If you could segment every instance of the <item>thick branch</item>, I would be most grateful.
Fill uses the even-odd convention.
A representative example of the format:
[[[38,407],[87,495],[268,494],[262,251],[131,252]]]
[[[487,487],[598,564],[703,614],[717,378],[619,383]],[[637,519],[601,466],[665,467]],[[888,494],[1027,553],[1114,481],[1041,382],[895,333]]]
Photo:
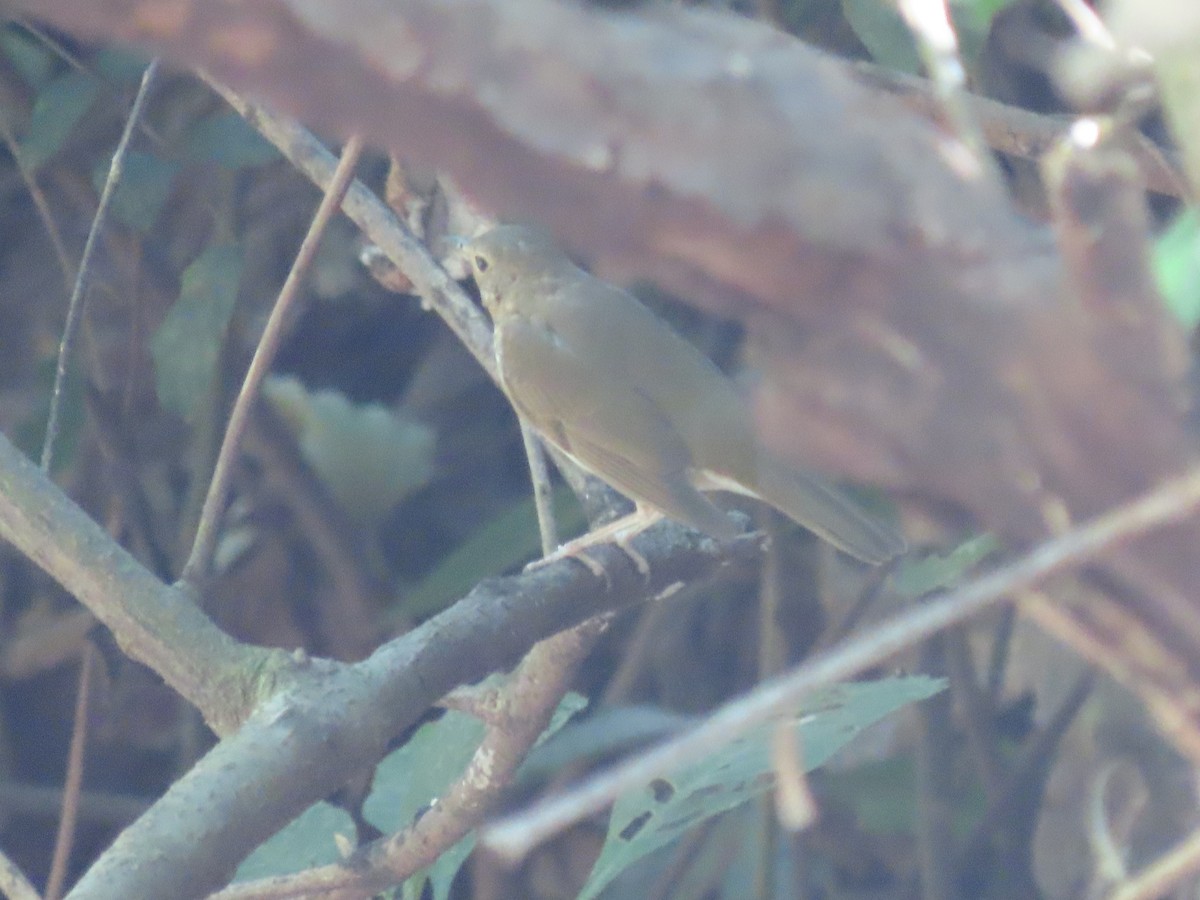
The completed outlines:
[[[889,269],[909,250],[937,250],[939,271],[988,255],[1027,251],[1030,229],[1008,210],[1003,192],[923,120],[855,83],[848,67],[759,22],[695,9],[661,8],[624,16],[551,0],[470,0],[450,5],[433,0],[274,0],[234,5],[209,0],[23,0],[17,5],[79,33],[152,45],[177,62],[201,66],[238,90],[263,97],[307,124],[334,128],[452,173],[470,193],[505,216],[537,218],[598,260],[657,276],[683,294],[730,309],[733,302],[795,310],[799,297],[812,315],[838,313],[849,288],[865,306],[894,295]]]
[[[536,641],[597,615],[670,591],[677,582],[702,580],[738,560],[748,561],[759,553],[757,539],[750,535],[724,547],[666,522],[633,542],[651,564],[651,577],[645,581],[622,551],[607,545],[588,551],[610,574],[607,590],[583,565],[569,559],[517,577],[487,580],[447,611],[381,648],[364,662],[349,666],[321,660],[298,661],[290,686],[270,699],[235,733],[221,742],[112,845],[69,895],[82,898],[200,897],[222,886],[240,860],[291,819],[383,756],[388,742],[451,688],[514,664]]]
[[[124,652],[148,666],[200,710],[218,733],[228,732],[245,716],[253,702],[250,675],[275,654],[239,644],[219,629],[196,606],[193,595],[183,589],[163,584],[123,549],[3,436],[0,434],[0,536],[12,543],[91,610],[113,633]]]

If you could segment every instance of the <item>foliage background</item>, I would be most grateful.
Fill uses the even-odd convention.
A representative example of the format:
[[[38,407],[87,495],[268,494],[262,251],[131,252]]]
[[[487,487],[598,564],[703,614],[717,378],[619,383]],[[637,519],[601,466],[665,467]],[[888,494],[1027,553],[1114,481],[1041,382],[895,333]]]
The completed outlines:
[[[340,220],[328,235],[247,443],[206,612],[240,640],[351,660],[451,603],[483,577],[514,569],[538,550],[520,435],[505,402],[453,336],[411,296],[386,290],[357,261],[361,239]],[[96,266],[55,475],[71,496],[165,581],[182,567],[229,404],[317,200],[313,188],[198,80],[176,72],[159,81],[137,135]],[[737,812],[750,824],[706,826],[653,871],[661,896],[738,895],[752,883],[773,894],[905,895],[916,882],[920,807],[942,803],[948,896],[1014,895],[1015,886],[1070,896],[1093,872],[1064,862],[1091,839],[1078,822],[1035,834],[1033,824],[1081,814],[1078,798],[1055,806],[1044,785],[1056,759],[1082,781],[1132,759],[1134,787],[1159,805],[1121,836],[1133,861],[1163,850],[1191,813],[1171,806],[1180,763],[1155,741],[1133,704],[1113,687],[1068,744],[1058,740],[1081,704],[1064,686],[1087,681],[1082,662],[1058,659],[1031,633],[1010,644],[1011,623],[990,621],[897,663],[905,668],[985,682],[987,727],[973,732],[948,712],[939,725],[894,722],[858,746],[858,757],[813,780],[823,812],[819,826],[799,837],[775,830],[767,807]],[[73,869],[78,874],[115,833],[202,754],[212,742],[197,714],[146,670],[125,660],[104,631],[32,564],[6,548],[0,570],[0,763],[4,768],[0,845],[40,884],[49,866],[81,657],[94,644],[103,663],[88,713],[87,775]],[[0,31],[0,123],[7,152],[0,162],[0,428],[37,456],[68,290],[111,152],[145,61],[130,49],[88,45],[21,19]],[[701,714],[859,622],[859,606],[878,599],[879,583],[799,534],[783,531],[768,580],[741,570],[669,604],[619,616],[576,680],[592,711],[615,709],[605,744],[570,758],[575,767],[645,741],[643,708],[662,716]],[[1062,109],[1065,102],[1047,73],[1053,57],[1030,50],[1068,37],[1071,28],[1052,3],[954,3],[955,20],[973,90],[1037,111]],[[832,53],[916,73],[919,56],[899,16],[875,0],[813,1],[736,8],[735,14],[766,18]],[[480,857],[455,887],[462,896],[575,896],[600,851],[604,828],[598,822],[563,837],[513,874]],[[1157,247],[1165,294],[1188,329],[1196,324],[1194,222],[1182,218]],[[737,328],[697,313],[676,297],[635,284],[658,310],[732,371],[741,365]],[[984,555],[969,549],[932,575],[902,570],[864,621],[937,585],[956,583]],[[1011,193],[1031,218],[1049,215],[1039,178],[1024,161],[1001,159]],[[950,550],[971,533],[964,517],[909,515],[917,542]],[[761,828],[760,855],[722,873],[702,867],[752,826]],[[994,755],[1015,761],[1008,781],[980,771],[967,746],[978,733],[991,737]],[[389,161],[379,154],[364,163],[359,176],[383,194]],[[559,498],[564,522],[583,522],[565,489]],[[942,781],[927,780],[932,751],[942,752]],[[1173,202],[1157,198],[1156,215],[1164,223],[1175,214]],[[1156,754],[1158,781],[1147,779],[1144,752]],[[770,588],[783,584],[787,601],[769,607]],[[1143,126],[1160,138],[1163,125],[1151,114]],[[997,785],[1018,785],[1003,804]]]

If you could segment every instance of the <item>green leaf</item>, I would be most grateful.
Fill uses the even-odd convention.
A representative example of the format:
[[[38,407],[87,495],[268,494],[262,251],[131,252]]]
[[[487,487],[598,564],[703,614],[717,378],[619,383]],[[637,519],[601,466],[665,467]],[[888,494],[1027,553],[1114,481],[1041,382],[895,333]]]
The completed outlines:
[[[422,618],[437,612],[466,593],[485,576],[503,572],[540,555],[540,541],[533,498],[526,498],[516,503],[484,525],[450,554],[403,598],[402,610],[407,615]],[[569,488],[557,487],[553,495],[553,506],[560,533],[568,534],[578,532],[585,524],[582,513]]]
[[[874,60],[884,66],[911,74],[919,74],[923,69],[916,43],[907,24],[897,10],[895,0],[841,0],[844,16],[860,41],[868,50]],[[969,71],[973,72],[995,15],[1015,0],[951,0],[950,15],[963,61]]]
[[[537,740],[535,747],[540,747],[545,741],[558,732],[578,713],[585,709],[588,704],[588,699],[584,696],[575,692],[568,692],[563,697],[556,708],[547,727]]]
[[[92,61],[96,71],[104,76],[111,82],[118,84],[135,84],[139,83],[150,60],[148,56],[141,54],[126,47],[118,48],[106,48],[101,50]]]
[[[434,473],[435,432],[430,427],[401,411],[374,403],[356,404],[337,391],[328,389],[309,391],[294,377],[269,377],[262,392],[293,430],[303,457],[351,520],[374,528],[403,498],[428,482]]]
[[[1200,222],[1194,210],[1183,211],[1157,240],[1154,248],[1153,263],[1159,288],[1169,309],[1187,330],[1194,330],[1200,323]]]
[[[664,739],[696,723],[697,718],[651,705],[627,705],[623,706],[606,706],[596,709],[584,720],[572,723],[529,755],[521,770],[523,778],[548,779],[570,766],[594,763],[599,759],[616,756]]]
[[[238,868],[234,881],[246,881],[299,872],[311,867],[335,863],[341,859],[334,836],[339,833],[353,843],[356,838],[356,828],[352,819],[344,810],[325,802],[318,802],[257,848]]]
[[[956,26],[960,28],[969,28],[985,33],[992,21],[999,12],[1012,5],[1017,0],[951,0],[950,6],[951,14]]]
[[[0,53],[28,86],[34,88],[41,86],[51,75],[57,64],[57,59],[49,49],[23,28],[9,26],[0,29]]]
[[[364,818],[385,833],[391,833],[405,827],[435,798],[441,795],[466,768],[485,733],[485,724],[474,717],[455,710],[448,710],[438,720],[420,726],[406,744],[389,755],[377,766],[372,789],[363,806]],[[499,679],[489,679],[483,685],[494,686]]]
[[[19,145],[22,164],[31,172],[35,172],[61,150],[77,124],[91,107],[98,94],[98,85],[92,77],[77,70],[71,69],[49,82],[39,93],[35,101],[29,126]]]
[[[164,407],[191,421],[200,408],[201,402],[213,389],[225,334],[235,306],[242,266],[241,251],[236,244],[219,243],[208,246],[184,272],[179,296],[149,343],[154,362],[157,394]]]
[[[988,532],[966,540],[945,554],[933,554],[920,560],[906,560],[894,577],[893,583],[896,590],[903,597],[914,599],[924,596],[933,591],[953,586],[960,583],[965,575],[980,562],[1001,548],[999,541]]]
[[[835,803],[852,811],[856,822],[869,832],[885,835],[912,835],[915,823],[913,812],[919,798],[915,763],[911,757],[902,756],[865,763],[843,771],[824,773],[820,780],[820,792]],[[987,798],[981,784],[974,781],[956,795],[952,821],[953,832],[965,839],[987,807]]]
[[[254,129],[250,127],[240,115],[227,109],[202,118],[188,129],[183,142],[185,158],[192,163],[211,162],[232,171],[261,166],[280,160],[278,151]]]
[[[949,11],[959,47],[959,55],[967,71],[978,75],[980,62],[995,15],[1015,0],[951,0]]]
[[[408,825],[463,774],[484,736],[485,725],[471,716],[450,709],[437,721],[422,726],[405,745],[384,759],[377,768],[371,792],[363,806],[363,818],[386,833],[392,833]],[[423,874],[415,876],[405,883],[405,896],[418,896],[426,878],[431,883],[434,900],[447,898],[455,875],[475,845],[474,835],[468,835],[438,858]],[[539,740],[544,740],[587,703],[579,694],[568,693],[559,704],[547,729]],[[482,684],[499,689],[504,680],[493,676]]]
[[[594,898],[608,883],[634,863],[715,816],[764,794],[775,782],[770,756],[771,739],[780,722],[765,725],[723,747],[702,763],[619,798],[613,810],[604,847],[579,898]],[[928,697],[944,688],[944,680],[917,676],[838,685],[809,698],[800,714],[790,721],[803,743],[803,764],[807,772],[819,767],[863,729],[905,705]]]
[[[179,170],[180,165],[150,154],[131,151],[126,156],[120,180],[111,199],[110,214],[119,222],[142,233],[148,233],[156,222],[164,204],[170,195],[174,177]],[[110,159],[105,159],[93,169],[93,183],[97,192],[101,191],[110,169]]]
[[[883,0],[842,0],[843,14],[861,43],[866,47],[874,60],[883,66],[912,74],[918,74],[921,70],[921,61],[910,30],[896,9],[894,2]]]

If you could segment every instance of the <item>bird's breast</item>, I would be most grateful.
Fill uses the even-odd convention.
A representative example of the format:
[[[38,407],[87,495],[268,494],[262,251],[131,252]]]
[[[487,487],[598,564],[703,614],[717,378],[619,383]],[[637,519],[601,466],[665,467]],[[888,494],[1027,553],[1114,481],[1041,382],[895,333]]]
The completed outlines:
[[[529,419],[540,425],[545,424],[530,406],[540,409],[546,405],[537,399],[554,396],[561,386],[550,372],[540,372],[539,360],[557,360],[564,349],[560,337],[544,323],[532,318],[523,317],[504,321],[495,328],[494,352],[501,385],[515,407]]]

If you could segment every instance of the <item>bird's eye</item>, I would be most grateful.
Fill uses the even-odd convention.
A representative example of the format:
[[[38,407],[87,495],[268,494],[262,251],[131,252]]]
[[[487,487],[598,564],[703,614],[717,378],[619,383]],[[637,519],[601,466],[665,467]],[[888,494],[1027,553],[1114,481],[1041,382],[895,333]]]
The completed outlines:
[[[477,254],[474,258],[475,265],[479,272],[483,272],[487,270],[489,266],[489,261],[484,257]]]

